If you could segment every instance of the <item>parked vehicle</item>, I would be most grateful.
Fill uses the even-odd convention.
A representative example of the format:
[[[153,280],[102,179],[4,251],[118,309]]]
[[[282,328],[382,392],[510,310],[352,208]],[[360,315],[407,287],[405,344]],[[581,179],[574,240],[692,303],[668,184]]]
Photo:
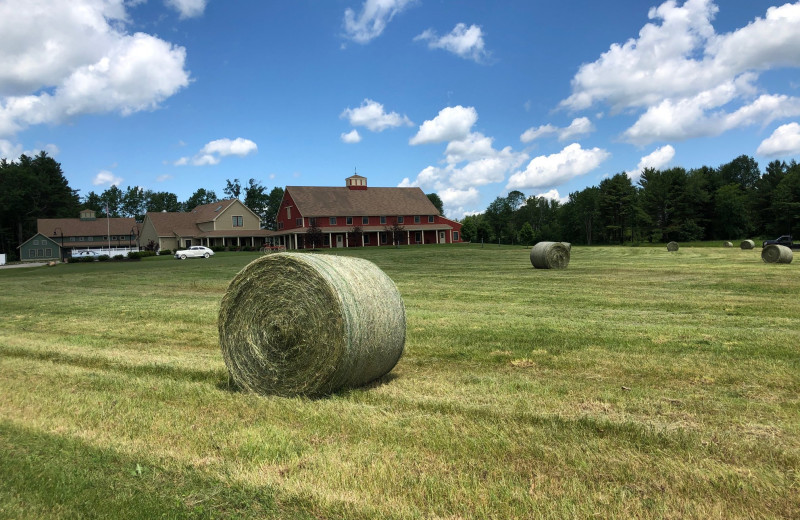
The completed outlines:
[[[174,257],[181,260],[188,258],[208,258],[215,254],[210,248],[203,246],[191,246],[189,249],[179,250],[175,252]]]
[[[90,250],[73,250],[71,254],[72,258],[76,258],[89,257],[96,258],[100,255],[96,251]]]
[[[772,244],[781,245],[788,247],[794,250],[800,250],[800,243],[794,243],[791,235],[784,235],[772,240],[767,240],[762,243],[762,248]]]

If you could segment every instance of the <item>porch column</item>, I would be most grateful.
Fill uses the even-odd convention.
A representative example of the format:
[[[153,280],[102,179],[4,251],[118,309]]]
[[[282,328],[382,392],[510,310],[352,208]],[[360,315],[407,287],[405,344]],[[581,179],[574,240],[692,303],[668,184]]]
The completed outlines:
[[[425,230],[424,229],[421,232],[421,236],[422,238],[421,243],[424,245],[425,244],[424,239],[424,234]]]
[[[329,248],[334,248],[334,246],[332,238],[332,233],[329,233]]]
[[[410,231],[407,230],[407,245],[410,245],[411,244],[410,239]]]

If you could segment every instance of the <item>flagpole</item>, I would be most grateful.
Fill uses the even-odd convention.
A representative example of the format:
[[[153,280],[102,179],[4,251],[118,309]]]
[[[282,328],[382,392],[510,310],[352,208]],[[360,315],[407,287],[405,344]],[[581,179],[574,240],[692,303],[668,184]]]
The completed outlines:
[[[110,229],[110,225],[109,208],[107,200],[106,202],[107,227],[108,249],[108,255],[111,256],[111,244]]]

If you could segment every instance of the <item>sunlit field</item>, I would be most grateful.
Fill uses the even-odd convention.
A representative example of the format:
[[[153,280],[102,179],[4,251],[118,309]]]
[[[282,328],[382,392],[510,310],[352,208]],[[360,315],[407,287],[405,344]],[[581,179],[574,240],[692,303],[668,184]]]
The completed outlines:
[[[231,390],[217,340],[217,312],[228,282],[256,253],[220,253],[208,260],[177,261],[171,258],[0,270],[0,518],[589,518],[799,518],[800,504],[800,259],[789,265],[763,264],[759,248],[685,247],[671,254],[663,247],[574,247],[566,270],[533,270],[526,247],[467,245],[335,250],[316,253],[352,255],[372,260],[396,282],[407,308],[406,353],[391,373],[368,386],[319,399],[264,397]]]

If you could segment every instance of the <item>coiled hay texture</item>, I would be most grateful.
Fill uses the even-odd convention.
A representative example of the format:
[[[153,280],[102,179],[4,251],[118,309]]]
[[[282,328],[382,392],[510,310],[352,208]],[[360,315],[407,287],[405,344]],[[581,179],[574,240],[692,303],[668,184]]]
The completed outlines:
[[[748,239],[741,242],[740,247],[743,250],[750,250],[754,248],[755,244],[753,240]]]
[[[671,252],[674,252],[679,250],[679,245],[676,241],[672,241],[667,244],[667,250]]]
[[[727,248],[732,247],[733,247],[733,243],[729,241],[725,241],[727,242],[724,242],[723,246]]]
[[[571,248],[560,242],[539,242],[531,249],[530,256],[530,260],[533,266],[538,269],[562,269],[568,266],[570,259],[570,250]]]
[[[561,242],[570,252],[571,254],[571,243],[567,242]]]
[[[761,254],[762,260],[766,263],[771,263],[788,264],[792,262],[793,258],[793,251],[789,248],[785,246],[776,244],[772,244],[764,247]]]
[[[235,276],[222,300],[219,317],[219,336],[223,357],[232,380],[239,388],[265,395],[293,396],[297,395],[316,396],[329,394],[342,389],[361,386],[386,374],[396,365],[404,350],[406,327],[404,303],[394,282],[374,264],[364,259],[298,253],[279,253],[254,260]]]

